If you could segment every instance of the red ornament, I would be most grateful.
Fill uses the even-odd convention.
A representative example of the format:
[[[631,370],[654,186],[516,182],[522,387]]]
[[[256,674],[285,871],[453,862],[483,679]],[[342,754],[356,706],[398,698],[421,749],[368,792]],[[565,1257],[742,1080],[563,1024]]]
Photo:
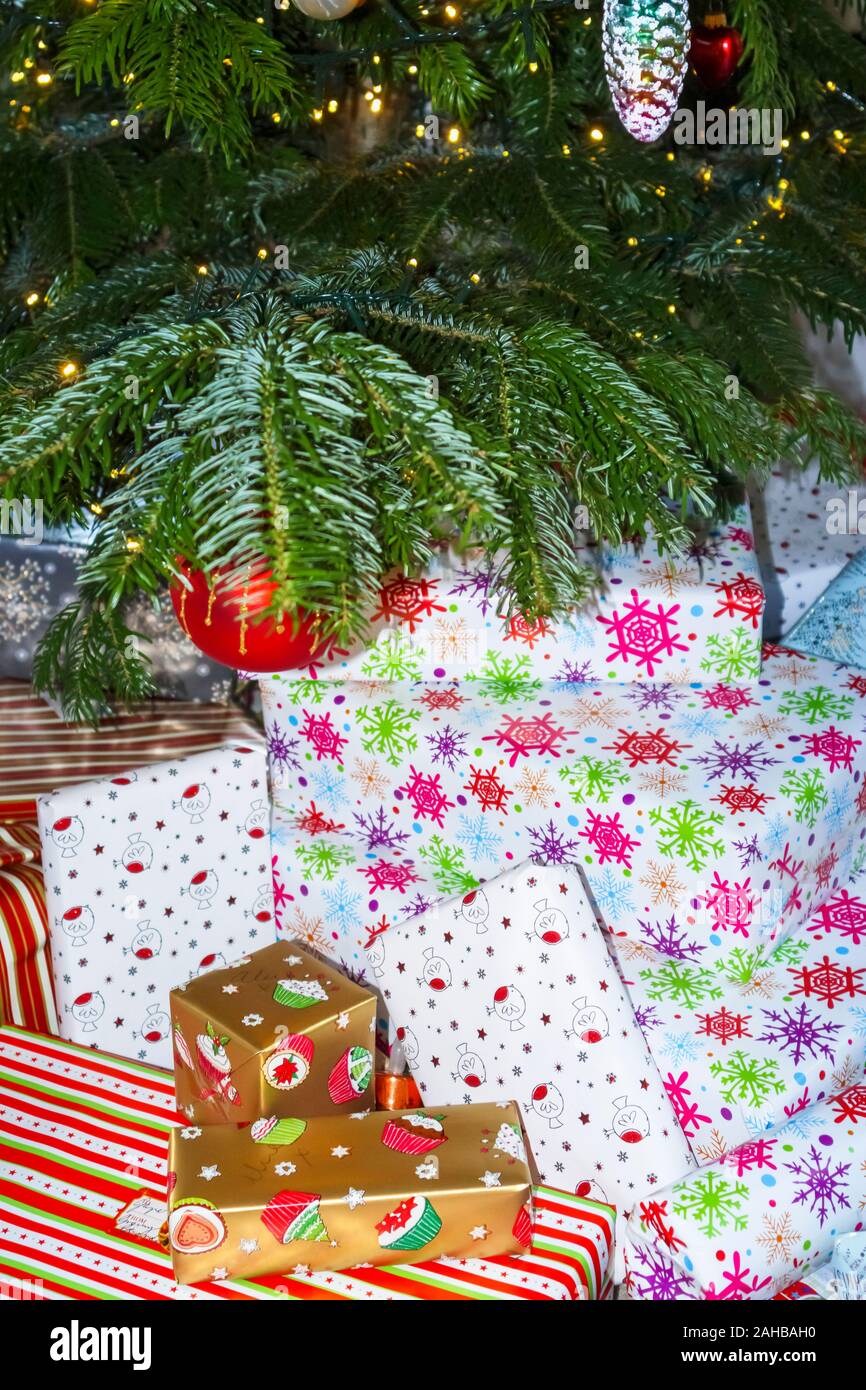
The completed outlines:
[[[695,24],[692,29],[689,62],[705,89],[714,92],[724,87],[733,78],[743,54],[743,40],[739,31],[728,24],[726,15],[722,12],[706,14],[702,24]]]
[[[277,586],[270,569],[252,563],[247,574],[232,584],[222,583],[216,573],[210,578],[180,562],[180,570],[190,587],[178,581],[170,589],[173,606],[183,631],[205,655],[230,668],[261,674],[308,666],[328,645],[316,632],[316,615],[302,611],[257,620],[267,608]]]

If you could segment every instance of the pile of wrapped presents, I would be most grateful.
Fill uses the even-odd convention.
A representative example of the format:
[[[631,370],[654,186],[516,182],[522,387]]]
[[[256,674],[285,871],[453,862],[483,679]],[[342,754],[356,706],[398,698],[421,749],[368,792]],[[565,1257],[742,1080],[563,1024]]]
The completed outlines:
[[[0,577],[20,603],[6,640],[0,701],[0,1296],[62,1298],[385,1300],[750,1300],[866,1296],[866,920],[866,529],[830,524],[848,496],[808,475],[779,476],[672,557],[645,546],[581,545],[597,576],[595,597],[566,621],[530,620],[513,611],[488,556],[441,553],[422,578],[386,577],[365,640],[308,670],[263,677],[247,710],[230,701],[233,674],[201,665],[183,640],[162,638],[162,699],[83,729],[68,724],[28,686],[28,663],[65,545],[0,556]]]

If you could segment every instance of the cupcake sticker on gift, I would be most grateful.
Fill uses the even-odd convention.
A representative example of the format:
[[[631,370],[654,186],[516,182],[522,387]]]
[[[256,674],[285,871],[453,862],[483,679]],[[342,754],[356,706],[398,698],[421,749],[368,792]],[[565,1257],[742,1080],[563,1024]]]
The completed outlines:
[[[273,992],[273,998],[275,1002],[287,1008],[304,1009],[328,1000],[328,993],[319,981],[306,979],[284,979],[277,982]]]
[[[314,1044],[310,1038],[302,1034],[287,1034],[264,1060],[262,1067],[264,1078],[268,1085],[275,1089],[283,1091],[291,1090],[303,1083],[309,1074],[314,1054]]]
[[[344,1052],[330,1073],[328,1081],[328,1092],[333,1103],[337,1105],[358,1099],[369,1087],[373,1074],[373,1058],[371,1052],[360,1046],[352,1046]]]
[[[379,1244],[383,1249],[397,1251],[417,1251],[434,1239],[441,1229],[442,1221],[430,1201],[422,1197],[410,1197],[403,1201],[376,1224]]]
[[[385,1147],[403,1154],[418,1156],[428,1153],[446,1141],[442,1120],[442,1116],[437,1117],[420,1112],[403,1114],[388,1121],[382,1130],[381,1141]]]

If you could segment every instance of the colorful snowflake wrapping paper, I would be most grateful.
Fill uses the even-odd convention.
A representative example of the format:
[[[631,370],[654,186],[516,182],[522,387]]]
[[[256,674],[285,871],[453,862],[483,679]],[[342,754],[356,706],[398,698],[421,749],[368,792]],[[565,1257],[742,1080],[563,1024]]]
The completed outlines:
[[[655,1192],[635,1210],[628,1224],[624,1251],[630,1296],[650,1300],[768,1300],[827,1259],[837,1237],[862,1228],[866,1205],[866,1089],[857,1086],[811,1108],[807,1132],[797,1117],[729,1151],[722,1159]]]
[[[278,1131],[229,1125],[174,1130],[170,1141],[168,1238],[177,1281],[248,1277],[299,1268],[303,1271],[345,1269],[359,1264],[390,1265],[443,1257],[487,1257],[529,1249],[532,1223],[531,1181],[517,1105],[505,1102],[411,1111],[374,1112],[281,1121]]]
[[[866,669],[866,550],[851,561],[810,609],[795,625],[785,640],[798,650],[847,664],[862,670]]]
[[[170,998],[177,1106],[195,1123],[248,1122],[264,1116],[277,1127],[279,1117],[343,1112],[371,1102],[373,1094],[376,1011],[375,997],[293,943],[276,942],[224,968],[211,970],[172,990]]]
[[[264,746],[235,744],[187,758],[63,788],[37,799],[53,968],[61,1037],[170,1068],[172,1061],[169,990],[194,975],[225,964],[253,945],[274,940],[274,917],[268,825],[270,812]]]
[[[496,671],[520,684],[525,677],[571,683],[591,667],[608,681],[697,680],[736,672],[752,680],[760,673],[760,630],[765,598],[745,504],[722,526],[696,534],[687,552],[660,557],[651,535],[641,548],[577,545],[578,557],[596,577],[593,595],[563,621],[531,620],[513,613],[512,593],[496,585],[496,559],[475,550],[462,557],[448,551],[436,555],[423,578],[390,577],[383,584],[363,638],[346,650],[334,646],[310,668],[310,675],[339,680],[406,682],[450,678],[483,679],[483,672]]]
[[[808,1129],[812,1105],[855,1084],[862,1086],[866,1064],[866,896],[863,876],[838,892],[778,947],[731,943],[727,953],[705,962],[702,952],[666,960],[637,942],[621,936],[613,942],[639,1020],[679,1122],[701,1165],[719,1158],[726,1150],[787,1120]]]
[[[532,857],[555,866],[578,865],[604,924],[668,956],[672,972],[699,957],[704,968],[741,946],[782,939],[843,888],[864,854],[866,835],[866,686],[862,676],[829,662],[770,646],[760,681],[602,683],[597,672],[572,673],[574,680],[543,681],[526,671],[504,670],[496,653],[475,679],[404,682],[301,680],[279,675],[261,683],[275,804],[273,827],[278,919],[281,929],[355,968],[370,930],[406,918]]]
[[[374,937],[367,950],[367,974],[387,1003],[392,1036],[397,1036],[426,1104],[455,1104],[513,1096],[520,1106],[529,1146],[542,1180],[578,1192],[590,1192],[626,1211],[638,1197],[684,1173],[695,1163],[635,1019],[634,1012],[574,870],[526,865],[500,876],[479,889]]]

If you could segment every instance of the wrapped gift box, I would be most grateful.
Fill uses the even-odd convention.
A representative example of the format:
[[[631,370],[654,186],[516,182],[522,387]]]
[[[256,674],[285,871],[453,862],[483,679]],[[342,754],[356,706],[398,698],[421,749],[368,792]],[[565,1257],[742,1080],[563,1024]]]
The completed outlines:
[[[301,1265],[312,1271],[328,1271],[360,1264],[412,1263],[415,1259],[520,1253],[532,1239],[531,1181],[516,1104],[506,1103],[388,1112],[363,1111],[340,1115],[256,1123],[247,1129],[233,1125],[184,1127],[172,1132],[169,1157],[170,1189],[168,1235],[176,1278],[184,1284],[214,1277],[248,1277]]]
[[[846,884],[866,839],[866,688],[859,674],[773,646],[757,686],[736,678],[700,683],[603,684],[592,677],[545,682],[525,672],[492,665],[482,678],[418,683],[300,680],[280,675],[261,682],[275,804],[273,827],[280,926],[356,968],[370,931],[425,910],[530,857],[556,865],[578,865],[605,924],[672,957],[710,964],[737,946],[784,938]]]
[[[766,595],[764,638],[787,641],[790,630],[823,593],[851,559],[866,551],[866,527],[858,531],[855,506],[863,488],[855,489],[854,524],[838,528],[839,504],[848,511],[849,486],[820,480],[819,464],[813,462],[804,471],[792,465],[775,470],[763,488],[752,488],[750,501],[756,549]]]
[[[50,527],[39,542],[26,538],[0,538],[0,589],[5,601],[0,621],[0,677],[30,680],[35,649],[54,616],[77,598],[77,573],[87,554],[87,531],[80,527],[68,533]],[[156,607],[143,595],[125,605],[124,621],[137,636],[136,644],[149,660],[159,696],[210,703],[228,701],[234,673],[205,657],[188,639],[175,618],[168,595],[160,595]]]
[[[120,774],[129,769],[220,747],[228,742],[261,743],[261,735],[253,720],[231,706],[211,706],[177,702],[146,702],[125,708],[113,718],[102,720],[97,728],[66,724],[24,681],[0,680],[0,793],[4,805],[17,801],[21,812],[35,822],[34,796],[65,785]]]
[[[706,966],[700,956],[669,960],[623,936],[613,942],[643,1030],[679,1120],[699,1163],[706,1164],[729,1149],[807,1111],[812,1104],[863,1080],[866,1067],[866,896],[862,877],[837,893],[778,948],[755,949],[745,940]]]
[[[837,661],[862,670],[866,669],[866,549],[850,562],[809,610],[792,628],[786,641],[799,651]],[[866,675],[862,680],[866,687]]]
[[[253,944],[274,939],[273,907],[267,827],[269,812],[265,758],[261,744],[236,745],[65,788],[39,798],[39,818],[53,966],[61,1036],[141,1059],[171,1065],[169,989],[197,973],[222,965]]]
[[[696,532],[686,553],[660,557],[651,535],[641,548],[578,545],[578,556],[594,576],[594,595],[564,621],[530,620],[513,612],[512,594],[496,586],[496,561],[480,552],[438,554],[422,578],[391,577],[382,584],[376,606],[369,614],[364,638],[345,650],[334,647],[310,668],[310,675],[328,679],[395,682],[486,677],[490,671],[509,673],[512,680],[536,679],[572,682],[591,668],[601,678],[623,682],[665,680],[688,681],[725,673],[733,663],[747,680],[760,674],[760,628],[765,599],[745,504],[725,524]]]
[[[866,1199],[866,1087],[857,1085],[731,1151],[716,1162],[654,1193],[634,1211],[627,1226],[624,1251],[630,1296],[652,1300],[767,1300],[826,1261],[838,1236],[859,1228]]]
[[[159,1233],[166,1216],[166,1172],[170,1129],[179,1121],[169,1073],[14,1029],[0,1029],[0,1067],[4,1081],[0,1110],[0,1298],[211,1300],[218,1299],[389,1300],[583,1300],[601,1297],[608,1285],[615,1213],[600,1202],[542,1187],[534,1190],[535,1220],[531,1250],[524,1256],[478,1257],[316,1274],[296,1270],[255,1280],[220,1279],[192,1287],[176,1284],[168,1251],[160,1244]]]
[[[511,1093],[520,1105],[530,1148],[542,1179],[576,1190],[591,1182],[617,1207],[628,1209],[639,1196],[687,1171],[694,1163],[632,1009],[574,869],[525,865],[498,877],[480,889],[373,937],[367,949],[368,973],[384,996],[392,1024],[426,1105],[492,1100]]]
[[[171,991],[171,1013],[177,1100],[188,1119],[203,1123],[255,1121],[265,1116],[279,1132],[279,1117],[338,1113],[372,1103],[376,1009],[375,996],[297,946],[276,942],[225,968],[208,972]]]

